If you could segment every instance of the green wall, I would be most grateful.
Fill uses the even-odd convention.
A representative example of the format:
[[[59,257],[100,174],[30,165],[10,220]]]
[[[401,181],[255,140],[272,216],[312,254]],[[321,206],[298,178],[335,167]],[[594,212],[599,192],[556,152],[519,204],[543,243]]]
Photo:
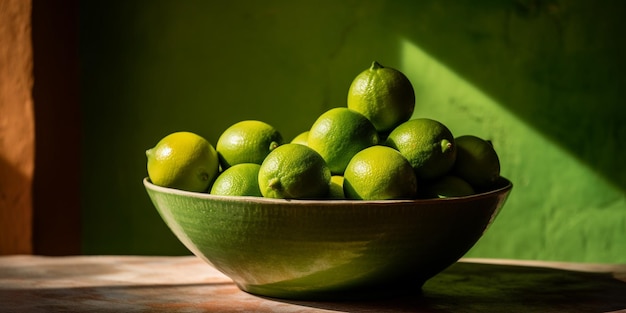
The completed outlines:
[[[81,47],[83,131],[82,163],[83,251],[87,254],[189,254],[162,222],[140,183],[146,174],[144,151],[170,132],[185,130],[196,132],[215,143],[223,129],[243,119],[259,119],[276,126],[288,140],[305,129],[326,109],[345,105],[348,87],[354,77],[374,60],[405,72],[415,86],[417,102],[414,117],[432,117],[448,125],[455,135],[475,134],[492,140],[501,158],[502,174],[514,181],[514,190],[498,219],[468,256],[597,262],[626,262],[626,168],[624,164],[626,133],[623,91],[626,86],[626,43],[621,32],[626,1],[468,1],[199,1],[120,1],[81,4]]]

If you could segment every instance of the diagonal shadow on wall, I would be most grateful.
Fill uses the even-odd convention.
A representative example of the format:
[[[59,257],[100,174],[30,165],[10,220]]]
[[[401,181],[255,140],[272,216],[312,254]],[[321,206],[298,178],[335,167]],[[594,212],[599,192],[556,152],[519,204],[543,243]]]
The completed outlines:
[[[626,87],[626,44],[618,30],[622,28],[621,14],[626,11],[626,3],[622,2],[609,5],[579,1],[534,1],[512,0],[508,1],[463,1],[445,4],[434,1],[421,2],[401,1],[390,2],[386,9],[385,15],[396,30],[431,54],[495,99],[508,110],[622,190],[626,192],[626,166],[621,158],[626,152],[622,144],[626,139],[626,125],[622,121],[626,115],[621,88]]]

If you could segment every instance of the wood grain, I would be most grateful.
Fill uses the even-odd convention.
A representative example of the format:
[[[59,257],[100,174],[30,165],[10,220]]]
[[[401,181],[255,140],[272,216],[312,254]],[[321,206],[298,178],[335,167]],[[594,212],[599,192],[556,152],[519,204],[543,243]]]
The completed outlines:
[[[440,313],[455,312],[481,313],[498,312],[626,312],[626,264],[594,264],[508,260],[464,259],[428,281],[422,290],[399,295],[353,301],[295,301],[255,296],[242,291],[228,278],[198,258],[191,256],[176,257],[114,256],[79,256],[57,257],[25,256],[0,256],[0,302],[4,310],[11,312],[245,312],[432,312]]]

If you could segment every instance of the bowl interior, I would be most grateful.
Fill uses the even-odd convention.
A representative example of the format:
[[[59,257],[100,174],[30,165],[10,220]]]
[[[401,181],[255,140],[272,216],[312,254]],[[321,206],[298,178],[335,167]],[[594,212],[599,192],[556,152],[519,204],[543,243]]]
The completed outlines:
[[[342,298],[357,294],[361,295],[394,289],[419,289],[424,282],[458,260],[476,243],[497,215],[512,188],[512,183],[503,177],[494,190],[480,194],[465,197],[441,199],[368,201],[352,200],[290,200],[253,197],[229,197],[189,192],[155,186],[144,178],[144,184],[153,203],[167,225],[189,250],[231,278],[243,290],[260,295],[284,298],[302,299]]]

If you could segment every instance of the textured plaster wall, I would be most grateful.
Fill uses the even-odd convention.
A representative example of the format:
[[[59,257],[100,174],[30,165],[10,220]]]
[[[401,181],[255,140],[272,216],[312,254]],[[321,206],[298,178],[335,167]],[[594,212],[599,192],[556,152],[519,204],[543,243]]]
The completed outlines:
[[[31,94],[33,83],[32,66],[33,68],[30,19],[31,1],[0,0],[0,254],[32,253],[32,195],[31,191],[34,167],[34,136],[35,138],[33,103]]]
[[[617,1],[454,1],[380,1],[234,1],[221,3],[204,1],[140,1],[85,3],[81,9],[81,54],[83,119],[84,123],[82,176],[83,244],[84,253],[175,254],[188,253],[163,224],[144,192],[141,180],[146,174],[144,152],[166,134],[180,130],[195,131],[215,143],[221,132],[232,123],[245,119],[260,119],[274,125],[289,139],[305,129],[326,109],[345,105],[346,93],[352,78],[375,60],[404,71],[415,85],[417,101],[415,116],[426,116],[443,121],[457,135],[472,133],[492,140],[501,156],[503,174],[516,184],[508,202],[494,225],[468,256],[611,262],[626,262],[626,169],[623,162],[626,128],[622,122],[625,112],[621,92],[626,83],[625,42],[619,38],[625,4]]]

